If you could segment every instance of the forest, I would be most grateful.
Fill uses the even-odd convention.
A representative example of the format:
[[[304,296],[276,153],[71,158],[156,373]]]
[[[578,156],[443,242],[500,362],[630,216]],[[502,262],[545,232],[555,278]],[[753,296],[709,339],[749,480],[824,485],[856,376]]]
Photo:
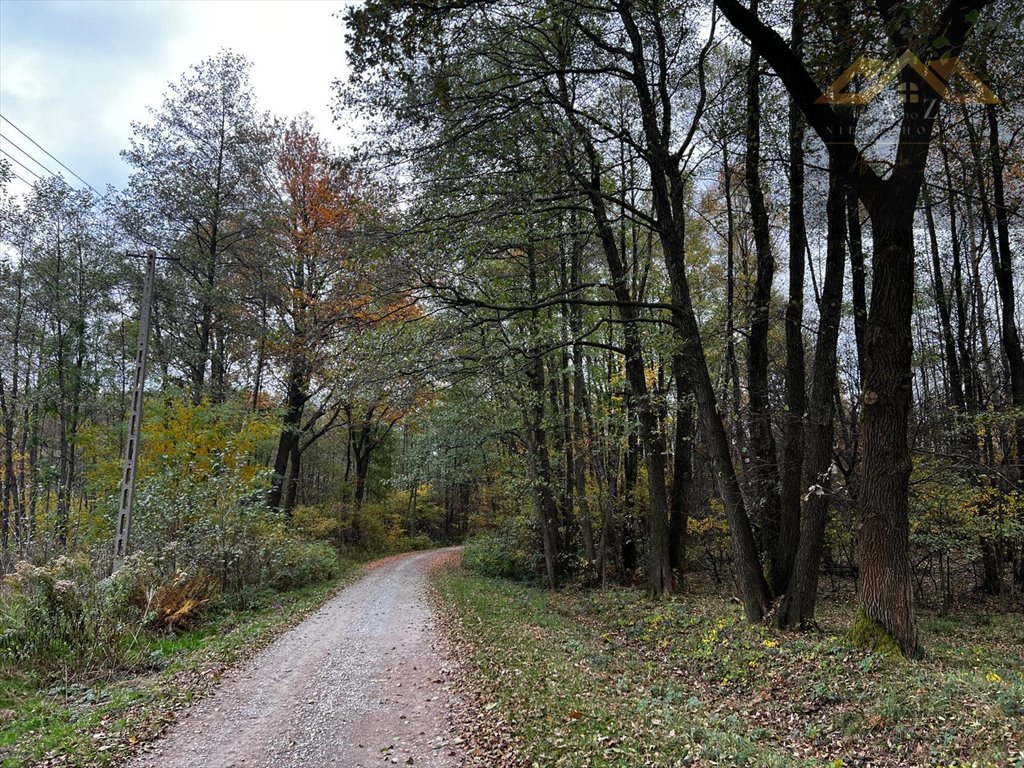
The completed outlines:
[[[96,686],[175,667],[174,653],[249,616],[317,602],[367,560],[410,550],[462,546],[435,588],[479,687],[497,697],[513,749],[476,722],[477,765],[801,765],[1020,765],[1024,758],[1024,363],[1021,250],[1024,240],[1024,14],[1009,0],[822,2],[811,0],[428,1],[370,0],[343,11],[349,74],[335,82],[335,122],[359,126],[358,146],[336,147],[304,116],[262,112],[245,57],[228,49],[193,65],[141,114],[121,155],[132,171],[127,186],[102,191],[0,159],[0,182],[31,181],[30,193],[0,195],[0,757],[8,764],[77,764],[55,725],[117,719],[66,704]],[[584,731],[573,751],[516,714],[502,660],[527,620],[555,634],[543,665],[583,638],[639,651],[665,711],[695,709],[705,693],[666,694],[672,664],[750,693],[765,685],[751,669],[827,657],[830,673],[794,695],[794,706],[828,699],[836,681],[861,671],[885,692],[911,676],[947,696],[935,709],[871,715],[837,752],[805,726],[799,747],[779,736],[777,764],[728,742],[715,762],[646,730],[629,758],[624,713],[606,737]],[[155,272],[131,533],[125,558],[114,556],[146,264],[152,254]],[[927,730],[931,716],[985,720],[985,732]],[[557,717],[580,729],[591,711],[574,702]]]

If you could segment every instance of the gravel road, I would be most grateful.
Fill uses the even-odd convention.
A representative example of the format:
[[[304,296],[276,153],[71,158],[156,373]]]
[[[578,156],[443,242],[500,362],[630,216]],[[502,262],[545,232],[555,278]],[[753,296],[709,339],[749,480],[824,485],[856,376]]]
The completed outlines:
[[[362,768],[391,764],[451,768],[461,765],[450,721],[452,694],[445,688],[446,663],[437,645],[433,617],[425,595],[426,567],[447,550],[434,550],[386,561],[326,603],[320,610],[254,658],[248,665],[228,675],[214,693],[190,709],[177,724],[128,765],[132,768],[319,768],[323,766]]]

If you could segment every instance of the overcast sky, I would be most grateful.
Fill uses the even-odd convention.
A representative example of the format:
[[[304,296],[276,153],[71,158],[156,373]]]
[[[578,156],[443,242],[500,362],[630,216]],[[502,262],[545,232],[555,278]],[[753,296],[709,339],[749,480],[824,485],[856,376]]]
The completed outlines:
[[[332,80],[345,77],[343,25],[337,16],[348,0],[0,0],[0,113],[101,192],[108,183],[122,188],[130,172],[118,155],[131,135],[130,122],[148,120],[147,106],[159,107],[169,82],[174,81],[192,65],[228,47],[252,61],[252,81],[260,108],[285,117],[309,111],[318,130],[335,143],[344,143],[347,137],[331,121]],[[61,169],[7,123],[0,120],[0,148],[43,176],[47,174],[10,143],[27,150],[55,172]],[[13,171],[31,182],[33,176],[13,162]],[[17,180],[10,190],[16,192],[24,188]]]

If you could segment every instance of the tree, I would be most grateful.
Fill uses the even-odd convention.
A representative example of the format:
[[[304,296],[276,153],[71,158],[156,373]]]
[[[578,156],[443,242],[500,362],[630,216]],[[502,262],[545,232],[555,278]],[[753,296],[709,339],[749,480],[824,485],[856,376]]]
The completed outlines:
[[[236,312],[239,300],[235,278],[242,250],[261,232],[272,137],[268,119],[257,111],[248,74],[251,64],[241,55],[225,50],[195,66],[171,86],[159,109],[150,108],[151,123],[133,123],[134,137],[122,156],[135,170],[116,210],[123,227],[134,239],[176,261],[165,278],[170,285],[158,292],[156,331],[161,349],[171,367],[180,369],[196,403],[206,395],[217,403],[226,397],[233,341],[245,333]]]
[[[903,67],[899,76],[905,95],[900,124],[900,137],[891,174],[885,179],[854,143],[851,116],[822,101],[822,94],[801,59],[770,26],[736,0],[716,0],[716,5],[777,73],[810,124],[828,148],[831,160],[856,191],[868,211],[874,240],[875,272],[866,330],[863,408],[863,485],[861,489],[862,523],[860,535],[861,585],[859,602],[866,621],[876,623],[894,638],[906,655],[919,652],[909,555],[908,485],[911,469],[907,432],[911,395],[911,317],[914,288],[913,221],[941,96],[913,67]],[[952,0],[925,30],[914,30],[914,22],[925,18],[887,0],[876,2],[882,35],[897,55],[913,46],[919,59],[941,69],[961,54],[985,0]]]
[[[346,237],[355,226],[354,183],[350,170],[333,157],[306,117],[292,121],[279,139],[276,159],[278,206],[274,242],[277,252],[272,269],[259,277],[266,282],[282,324],[277,357],[284,365],[284,416],[273,467],[274,473],[268,500],[270,507],[281,507],[286,475],[290,469],[289,494],[283,506],[288,511],[294,505],[302,451],[312,443],[316,423],[334,404],[316,408],[313,417],[303,421],[306,406],[316,393],[311,389],[315,376],[323,383],[323,370],[332,367],[330,342],[349,324],[356,309],[348,264]]]

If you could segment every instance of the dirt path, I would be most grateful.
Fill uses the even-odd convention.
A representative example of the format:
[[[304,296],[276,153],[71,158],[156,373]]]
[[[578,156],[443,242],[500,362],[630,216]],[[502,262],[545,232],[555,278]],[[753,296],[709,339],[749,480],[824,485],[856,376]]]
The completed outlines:
[[[131,768],[318,768],[323,765],[356,768],[392,764],[452,768],[460,765],[449,719],[452,695],[444,688],[444,659],[436,647],[433,617],[425,596],[426,568],[446,550],[436,550],[388,560],[330,600],[318,612],[263,651],[246,666],[228,675],[215,693],[190,709],[184,718],[130,764]]]

